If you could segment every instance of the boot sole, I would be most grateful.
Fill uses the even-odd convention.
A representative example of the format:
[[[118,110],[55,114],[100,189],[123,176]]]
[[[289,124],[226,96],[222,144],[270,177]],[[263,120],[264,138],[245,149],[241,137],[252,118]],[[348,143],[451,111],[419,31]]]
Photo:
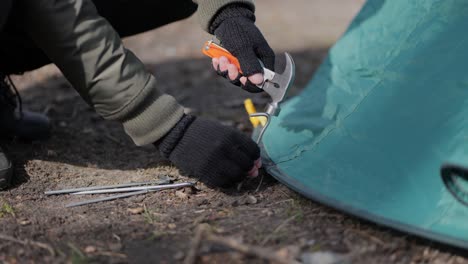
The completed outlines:
[[[5,169],[0,170],[0,190],[3,190],[9,187],[10,185],[13,173],[12,165],[10,161],[9,167],[8,167]]]

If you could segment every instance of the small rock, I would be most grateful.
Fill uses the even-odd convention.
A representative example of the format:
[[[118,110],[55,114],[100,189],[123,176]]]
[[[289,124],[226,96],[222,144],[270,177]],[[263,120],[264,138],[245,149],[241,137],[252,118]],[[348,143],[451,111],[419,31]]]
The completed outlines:
[[[172,223],[170,223],[169,225],[168,223],[168,228],[172,230],[176,228],[177,227],[176,224]]]
[[[182,191],[176,191],[175,194],[177,197],[183,200],[185,200],[189,198],[189,195],[188,195]]]
[[[30,225],[31,223],[31,221],[27,219],[22,219],[24,220],[20,220],[19,223],[19,224],[23,226]]]
[[[93,246],[89,245],[91,246],[87,246],[84,250],[85,253],[93,253],[97,251],[97,248]]]
[[[67,127],[68,126],[66,122],[64,121],[60,121],[59,124],[60,127]]]
[[[246,200],[246,204],[256,204],[258,202],[257,198],[252,195],[248,195]]]
[[[142,207],[138,207],[136,208],[128,208],[127,211],[130,212],[130,213],[135,215],[136,214],[140,214],[144,212],[144,208]]]

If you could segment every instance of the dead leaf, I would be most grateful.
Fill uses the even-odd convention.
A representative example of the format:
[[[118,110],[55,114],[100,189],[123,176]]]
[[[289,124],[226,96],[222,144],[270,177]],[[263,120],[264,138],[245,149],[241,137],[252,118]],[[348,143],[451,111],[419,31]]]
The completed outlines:
[[[140,214],[144,212],[144,208],[142,207],[138,207],[136,208],[128,208],[127,211],[130,212],[130,213],[135,215],[136,214]]]

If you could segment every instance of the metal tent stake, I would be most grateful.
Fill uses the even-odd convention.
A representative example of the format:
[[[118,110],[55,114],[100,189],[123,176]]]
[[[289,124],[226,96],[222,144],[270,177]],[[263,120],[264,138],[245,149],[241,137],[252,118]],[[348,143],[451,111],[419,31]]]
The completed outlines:
[[[195,183],[187,182],[183,183],[169,184],[161,184],[166,183],[170,180],[163,180],[161,181],[153,182],[149,182],[133,183],[116,185],[104,186],[98,186],[79,188],[69,189],[50,191],[45,192],[46,195],[69,194],[77,195],[90,194],[99,194],[116,193],[125,192],[127,193],[120,194],[77,202],[71,203],[66,205],[67,208],[91,204],[105,201],[109,201],[133,196],[143,194],[150,192],[154,192],[162,190],[180,188],[194,186]],[[149,184],[158,184],[156,185],[147,185]]]
[[[85,187],[79,188],[75,188],[59,190],[46,191],[44,192],[46,195],[50,195],[67,194],[85,191],[99,190],[104,189],[109,189],[120,188],[138,186],[150,185],[154,185],[169,184],[170,182],[170,178],[158,181],[141,182],[137,183],[120,184],[118,185],[99,186]]]

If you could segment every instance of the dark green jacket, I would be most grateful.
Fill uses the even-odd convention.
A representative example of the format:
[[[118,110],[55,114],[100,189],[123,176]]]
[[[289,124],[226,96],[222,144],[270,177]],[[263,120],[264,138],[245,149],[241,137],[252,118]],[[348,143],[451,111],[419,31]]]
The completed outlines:
[[[142,62],[131,52],[124,47],[120,38],[106,20],[99,16],[91,0],[17,0],[23,2],[25,28],[34,41],[59,68],[67,79],[88,103],[105,119],[118,121],[122,123],[126,132],[138,146],[155,142],[167,133],[182,117],[184,110],[172,96],[160,92],[157,88],[157,81],[145,68]],[[210,22],[217,12],[226,5],[233,3],[241,3],[248,4],[254,9],[253,0],[194,0],[198,5],[198,17],[203,28],[207,30]]]

